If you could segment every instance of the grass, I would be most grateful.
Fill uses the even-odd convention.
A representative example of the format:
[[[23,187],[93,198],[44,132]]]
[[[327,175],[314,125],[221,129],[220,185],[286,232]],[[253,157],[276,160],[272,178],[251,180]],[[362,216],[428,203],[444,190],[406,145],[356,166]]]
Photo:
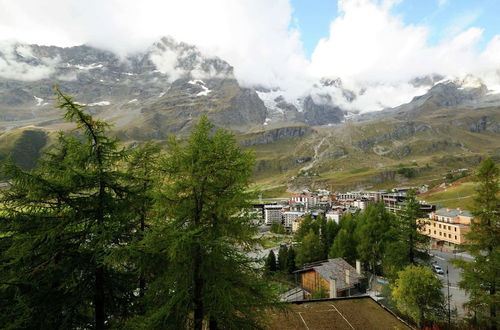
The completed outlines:
[[[473,204],[473,198],[475,194],[475,190],[477,186],[477,184],[473,182],[459,182],[453,184],[449,187],[442,189],[436,188],[425,194],[419,196],[419,198],[433,204],[438,204],[443,207],[467,209],[471,208]]]
[[[266,249],[276,247],[283,243],[287,242],[292,241],[292,235],[285,235],[269,234],[267,235],[262,237],[260,243],[263,249]]]

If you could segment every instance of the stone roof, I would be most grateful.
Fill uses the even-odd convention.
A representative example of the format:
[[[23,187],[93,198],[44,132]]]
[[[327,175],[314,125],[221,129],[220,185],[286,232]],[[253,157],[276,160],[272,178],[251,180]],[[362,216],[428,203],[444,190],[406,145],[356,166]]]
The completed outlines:
[[[442,208],[435,211],[435,215],[447,217],[454,218],[459,216],[468,217],[472,218],[473,216],[469,211],[457,209]]]
[[[336,288],[340,291],[345,290],[352,287],[360,282],[364,277],[363,275],[357,274],[356,269],[348,263],[342,258],[337,258],[333,259],[329,259],[325,261],[310,264],[306,264],[303,268],[296,272],[301,272],[308,271],[313,269],[323,278],[328,281],[331,280],[336,280]],[[346,282],[346,270],[349,270],[349,286]]]

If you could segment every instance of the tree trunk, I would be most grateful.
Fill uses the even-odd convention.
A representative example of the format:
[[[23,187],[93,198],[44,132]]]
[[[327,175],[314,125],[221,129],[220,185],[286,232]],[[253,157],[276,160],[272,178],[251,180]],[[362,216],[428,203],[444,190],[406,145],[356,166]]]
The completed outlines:
[[[203,283],[200,275],[201,256],[200,247],[198,243],[195,248],[194,264],[193,275],[193,290],[194,298],[193,296],[194,308],[194,330],[202,330],[203,325],[204,311],[202,295]]]
[[[95,319],[96,329],[104,329],[105,319],[104,284],[104,271],[101,266],[97,266],[95,273],[95,295],[94,299],[95,311]]]
[[[209,330],[217,330],[218,328],[217,321],[212,317],[210,317],[209,326]]]

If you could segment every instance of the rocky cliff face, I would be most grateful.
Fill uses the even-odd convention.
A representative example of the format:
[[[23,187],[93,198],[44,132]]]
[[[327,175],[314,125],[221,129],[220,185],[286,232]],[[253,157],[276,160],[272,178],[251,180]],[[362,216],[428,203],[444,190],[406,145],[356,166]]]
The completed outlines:
[[[232,67],[222,59],[206,56],[192,46],[164,37],[144,52],[120,58],[113,53],[87,46],[64,48],[33,45],[11,44],[0,44],[0,131],[31,124],[44,125],[57,119],[59,115],[53,108],[53,84],[58,83],[63,92],[73,95],[76,101],[87,104],[89,111],[115,124],[116,131],[124,137],[143,138],[168,135],[189,127],[191,122],[204,113],[217,125],[233,128],[263,124],[268,111],[253,89],[241,88],[234,76]]]
[[[246,134],[241,138],[240,144],[244,146],[252,146],[265,144],[269,144],[283,139],[298,138],[306,136],[311,134],[315,131],[309,127],[305,126],[293,126],[289,127],[284,127]]]

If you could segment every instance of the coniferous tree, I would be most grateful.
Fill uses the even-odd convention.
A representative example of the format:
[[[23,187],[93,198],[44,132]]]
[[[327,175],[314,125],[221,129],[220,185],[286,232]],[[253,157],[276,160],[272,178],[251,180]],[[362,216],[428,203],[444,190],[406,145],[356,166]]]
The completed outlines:
[[[429,237],[420,233],[419,230],[425,226],[425,222],[416,220],[424,217],[422,210],[421,212],[420,204],[417,199],[415,190],[410,190],[407,195],[403,209],[398,213],[396,226],[400,239],[406,246],[404,249],[408,264],[417,264],[417,259],[424,260],[429,260],[429,255],[427,251],[427,246],[429,242]]]
[[[287,246],[284,245],[280,247],[278,254],[278,270],[282,271],[286,271],[287,270],[288,256],[288,250]]]
[[[274,272],[277,270],[277,266],[276,257],[273,251],[274,250],[271,250],[268,255],[267,259],[266,260],[266,270],[270,272]]]
[[[299,267],[307,263],[318,261],[323,259],[323,248],[319,239],[319,237],[312,229],[304,238],[302,243],[298,249],[296,259],[296,263]]]
[[[156,186],[161,179],[161,173],[159,169],[159,160],[161,157],[161,147],[157,144],[148,141],[147,143],[131,150],[127,163],[128,182],[130,183],[131,198],[130,201],[131,212],[134,217],[133,221],[135,225],[133,230],[134,234],[131,240],[131,244],[126,247],[125,258],[131,265],[136,265],[136,271],[139,271],[138,278],[139,297],[143,299],[146,286],[145,274],[140,270],[144,268],[140,266],[142,259],[136,250],[140,247],[140,242],[144,237],[144,233],[152,220],[154,203],[154,190]],[[143,313],[143,306],[140,312]]]
[[[143,245],[146,258],[152,257],[146,269],[153,279],[146,293],[148,307],[146,315],[141,324],[144,328],[201,329],[207,323],[211,329],[257,328],[262,326],[264,317],[263,309],[273,306],[278,301],[268,283],[263,280],[254,260],[246,255],[242,249],[253,246],[256,229],[246,217],[241,216],[242,210],[248,207],[249,194],[247,190],[252,173],[253,156],[239,148],[233,135],[223,130],[216,130],[203,116],[185,143],[181,143],[174,138],[169,140],[168,152],[161,165],[161,169],[165,177],[163,185],[158,188],[155,226],[147,232]]]
[[[376,267],[382,259],[386,246],[390,239],[390,233],[394,223],[393,216],[387,211],[382,203],[377,204],[370,204],[363,213],[361,213],[358,217],[355,234],[358,242],[357,251],[362,261],[366,262],[369,268],[372,272],[376,272]]]
[[[134,299],[128,273],[123,265],[113,265],[108,262],[108,257],[113,249],[127,241],[131,228],[128,187],[124,183],[125,174],[118,169],[126,154],[118,148],[117,141],[108,136],[108,125],[83,111],[83,106],[73,102],[71,97],[63,94],[56,88],[59,108],[65,111],[64,119],[76,124],[76,132],[79,136],[60,133],[55,148],[43,156],[35,170],[23,171],[11,162],[3,168],[13,185],[1,196],[4,207],[1,232],[7,233],[3,238],[0,268],[2,297],[5,290],[9,291],[13,315],[10,321],[15,327],[56,329],[69,328],[91,328],[101,329],[129,316],[129,309]]]
[[[472,210],[474,217],[470,232],[466,235],[467,243],[464,247],[473,257],[474,261],[467,261],[459,259],[453,261],[463,269],[462,278],[459,284],[470,296],[466,305],[474,314],[475,321],[479,326],[494,329],[498,327],[499,319],[497,313],[500,302],[498,290],[499,283],[500,259],[500,204],[499,169],[492,159],[488,158],[482,161],[477,172],[477,178],[479,184],[474,201],[474,206]]]
[[[288,251],[287,266],[287,271],[290,275],[291,274],[296,270],[296,253],[294,248],[292,247],[290,247]]]
[[[353,264],[358,256],[356,249],[357,245],[356,239],[354,234],[356,229],[356,215],[346,214],[342,217],[339,226],[339,230],[332,244],[328,254],[328,258],[343,258],[349,263]]]

